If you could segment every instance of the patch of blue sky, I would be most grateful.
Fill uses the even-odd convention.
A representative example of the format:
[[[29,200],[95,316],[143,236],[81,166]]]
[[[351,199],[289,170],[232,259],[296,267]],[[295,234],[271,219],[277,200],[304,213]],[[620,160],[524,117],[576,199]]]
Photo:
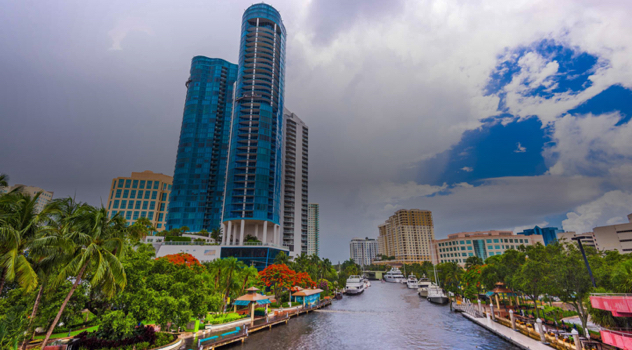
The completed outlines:
[[[567,112],[573,115],[582,115],[590,113],[596,115],[614,112],[618,111],[621,115],[621,118],[617,124],[617,126],[625,124],[632,118],[632,90],[631,90],[619,85],[613,85],[577,107]]]
[[[500,116],[494,119],[490,119],[482,126],[476,130],[466,131],[463,135],[461,141],[445,154],[440,155],[435,159],[428,160],[421,165],[421,171],[426,175],[425,167],[431,167],[441,164],[443,170],[440,176],[435,176],[431,179],[427,178],[421,180],[433,180],[434,184],[446,183],[450,185],[465,182],[477,185],[475,181],[489,178],[509,176],[534,176],[544,174],[547,169],[542,153],[545,143],[549,141],[547,130],[542,128],[541,122],[536,118],[531,118],[521,121],[515,120],[504,125],[500,121],[508,116]],[[442,157],[444,162],[438,162]]]
[[[581,52],[574,48],[570,48],[549,39],[545,39],[528,46],[520,47],[506,52],[498,57],[500,62],[491,74],[488,82],[484,90],[484,95],[495,95],[500,96],[498,110],[506,113],[504,89],[521,71],[520,59],[529,53],[533,52],[545,59],[546,63],[557,62],[558,66],[557,72],[543,80],[539,85],[522,91],[522,96],[538,96],[551,99],[556,93],[565,93],[576,94],[593,85],[589,78],[600,65],[598,57],[585,52]],[[533,82],[526,79],[519,83],[528,87]]]

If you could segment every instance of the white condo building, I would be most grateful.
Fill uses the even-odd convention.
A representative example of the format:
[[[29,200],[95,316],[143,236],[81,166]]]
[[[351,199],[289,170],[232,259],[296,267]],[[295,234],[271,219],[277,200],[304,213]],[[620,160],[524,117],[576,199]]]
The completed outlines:
[[[307,255],[312,255],[314,254],[319,255],[319,204],[313,203],[309,203],[308,226],[307,249]]]
[[[284,109],[284,141],[283,150],[284,154],[283,171],[283,185],[282,230],[283,245],[289,248],[292,257],[308,252],[308,128],[303,121],[288,109]]]
[[[19,188],[18,192],[34,197],[37,193],[41,193],[37,200],[35,208],[38,213],[42,211],[45,206],[53,199],[54,192],[45,190],[41,188],[33,186],[28,186],[21,184],[16,184],[16,185],[0,188],[0,194],[9,192],[17,188]]]
[[[356,263],[362,266],[368,265],[372,264],[373,260],[377,257],[378,251],[378,243],[376,239],[363,238],[355,238],[350,241],[350,258]]]

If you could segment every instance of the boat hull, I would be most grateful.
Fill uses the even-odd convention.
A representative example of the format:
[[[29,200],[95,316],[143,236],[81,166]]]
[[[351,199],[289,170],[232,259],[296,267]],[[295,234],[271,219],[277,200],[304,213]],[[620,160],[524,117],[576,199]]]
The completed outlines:
[[[364,288],[356,289],[350,288],[352,289],[347,289],[346,292],[347,295],[352,295],[361,294],[365,290]]]
[[[387,276],[385,276],[384,279],[386,282],[393,283],[399,283],[401,282],[401,278],[395,278]]]
[[[433,303],[443,305],[448,304],[449,299],[447,298],[449,297],[441,296],[437,296],[433,297],[428,297],[427,300]]]
[[[420,288],[419,290],[418,288],[418,293],[420,297],[427,298],[428,294],[428,290],[425,288]]]
[[[418,287],[416,283],[412,284],[414,283],[407,283],[407,287],[410,289],[417,289]]]

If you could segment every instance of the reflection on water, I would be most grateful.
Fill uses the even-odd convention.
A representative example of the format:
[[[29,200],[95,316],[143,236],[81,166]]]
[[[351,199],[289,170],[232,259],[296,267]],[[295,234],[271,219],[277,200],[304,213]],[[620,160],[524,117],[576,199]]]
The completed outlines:
[[[362,294],[355,296],[346,296],[321,312],[315,312],[292,319],[288,324],[275,327],[271,330],[261,331],[250,335],[243,344],[235,344],[225,349],[250,349],[254,350],[271,349],[444,349],[467,349],[512,350],[517,348],[469,321],[457,313],[450,313],[448,306],[434,305],[419,297],[415,290],[407,289],[405,285],[373,281],[371,287]],[[194,349],[188,343],[185,349]]]

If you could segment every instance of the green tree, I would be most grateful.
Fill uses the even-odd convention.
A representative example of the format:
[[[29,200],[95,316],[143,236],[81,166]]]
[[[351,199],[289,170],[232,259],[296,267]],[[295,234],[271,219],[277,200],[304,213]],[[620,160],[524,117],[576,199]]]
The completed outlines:
[[[529,246],[526,252],[528,257],[525,263],[521,265],[519,269],[513,278],[514,284],[526,294],[530,296],[534,303],[536,313],[536,317],[539,317],[539,310],[537,306],[537,301],[540,295],[547,292],[549,290],[551,279],[551,269],[546,250],[540,243],[534,246]]]
[[[120,260],[124,253],[126,231],[124,222],[117,216],[110,219],[105,208],[96,208],[85,205],[78,209],[77,214],[67,220],[72,221],[66,228],[65,235],[69,242],[73,242],[72,251],[72,259],[64,266],[60,270],[55,281],[56,285],[71,277],[75,277],[75,282],[63,302],[58,313],[49,328],[42,344],[42,349],[46,346],[67,304],[86,273],[90,273],[92,277],[90,283],[94,285],[100,285],[104,294],[109,297],[114,296],[118,288],[124,288],[126,284],[126,275]]]
[[[130,314],[126,314],[122,311],[118,310],[116,311],[110,311],[101,317],[99,332],[103,339],[113,340],[117,340],[129,338],[133,335],[137,320]]]
[[[484,262],[483,261],[480,257],[476,256],[471,256],[466,259],[465,265],[465,269],[468,270],[472,267],[474,266],[478,266],[483,265]]]
[[[284,253],[286,252],[280,251],[276,256],[274,260],[274,264],[281,265],[281,264],[290,266],[289,265],[289,257]]]

